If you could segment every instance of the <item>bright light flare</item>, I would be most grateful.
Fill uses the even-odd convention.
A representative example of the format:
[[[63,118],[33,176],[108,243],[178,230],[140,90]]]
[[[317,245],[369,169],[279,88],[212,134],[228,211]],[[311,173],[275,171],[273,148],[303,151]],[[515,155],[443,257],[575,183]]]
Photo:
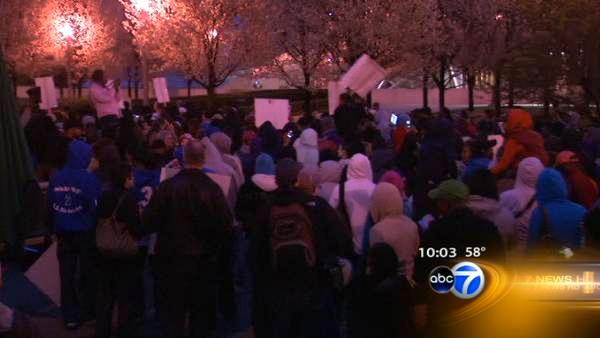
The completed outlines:
[[[71,24],[67,21],[64,21],[57,24],[57,30],[61,38],[64,40],[74,39],[75,35],[75,32]]]
[[[136,10],[140,11],[151,12],[155,9],[154,8],[152,5],[153,0],[132,0],[132,4]]]
[[[210,40],[212,40],[216,39],[219,33],[218,32],[216,29],[212,29],[208,31],[207,35]]]

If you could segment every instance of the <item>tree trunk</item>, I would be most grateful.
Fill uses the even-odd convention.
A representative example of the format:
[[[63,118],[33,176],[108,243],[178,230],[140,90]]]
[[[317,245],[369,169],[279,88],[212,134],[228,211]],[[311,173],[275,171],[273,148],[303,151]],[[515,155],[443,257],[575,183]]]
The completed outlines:
[[[502,80],[502,72],[501,67],[498,67],[494,72],[493,96],[493,103],[496,114],[500,114],[502,106],[501,88]]]
[[[67,63],[66,72],[66,84],[67,92],[68,96],[73,97],[74,97],[74,94],[72,94],[72,82],[70,66]]]
[[[512,75],[508,80],[508,104],[509,108],[514,108],[515,103],[515,99],[514,97],[515,93],[514,82],[512,79]]]
[[[132,78],[130,74],[129,73],[128,78],[127,84],[128,96],[130,98],[132,98]]]
[[[149,73],[147,61],[144,55],[141,56],[142,69],[143,101],[143,105],[148,107],[149,103]]]
[[[84,82],[82,77],[77,83],[77,96],[80,100],[82,97],[82,92],[83,82]]]
[[[428,109],[429,107],[429,97],[428,99],[429,91],[429,77],[427,73],[426,72],[423,76],[422,95],[423,109]]]
[[[550,116],[551,96],[550,92],[551,93],[550,89],[546,88],[544,88],[543,93],[543,104],[545,117],[547,118]]]
[[[206,88],[207,92],[207,108],[209,113],[214,114],[216,111],[216,94],[217,80],[216,75],[215,64],[209,61],[208,66],[208,79]]]
[[[306,115],[310,115],[312,112],[312,92],[310,89],[306,88],[304,90],[304,111]]]
[[[191,78],[187,80],[187,97],[189,98],[191,97],[191,93],[192,83],[193,80]]]
[[[439,111],[440,111],[444,110],[445,106],[445,98],[446,82],[445,82],[447,66],[447,61],[445,57],[442,57],[440,61],[439,78],[437,82],[437,85],[439,93]]]
[[[475,107],[474,93],[475,81],[475,76],[469,71],[467,71],[466,74],[467,78],[468,96],[468,110],[470,111],[474,111]]]
[[[214,114],[216,111],[216,88],[214,85],[210,84],[206,87],[207,95],[207,110],[210,114]]]

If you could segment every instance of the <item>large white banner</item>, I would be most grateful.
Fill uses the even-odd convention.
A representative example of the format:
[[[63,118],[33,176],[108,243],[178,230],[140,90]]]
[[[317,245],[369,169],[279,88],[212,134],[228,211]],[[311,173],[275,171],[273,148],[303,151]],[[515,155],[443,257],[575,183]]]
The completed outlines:
[[[328,102],[329,114],[332,115],[336,112],[335,111],[339,105],[339,100],[342,93],[340,89],[339,83],[336,81],[330,81],[328,84]]]
[[[278,129],[283,129],[285,125],[289,122],[289,118],[291,109],[289,100],[285,99],[257,99],[255,101],[255,123],[256,127],[260,127],[264,122],[269,121]]]
[[[386,77],[386,73],[385,69],[367,55],[364,53],[342,77],[339,82],[339,88],[344,91],[349,88],[360,96],[364,97],[380,83]]]
[[[41,89],[41,98],[40,109],[45,110],[49,110],[58,107],[58,103],[55,86],[54,82],[53,77],[40,77],[35,79],[35,85]]]
[[[158,102],[161,103],[166,103],[170,101],[170,98],[167,85],[166,78],[162,77],[158,77],[160,78],[154,78],[153,81],[153,85],[156,97]]]

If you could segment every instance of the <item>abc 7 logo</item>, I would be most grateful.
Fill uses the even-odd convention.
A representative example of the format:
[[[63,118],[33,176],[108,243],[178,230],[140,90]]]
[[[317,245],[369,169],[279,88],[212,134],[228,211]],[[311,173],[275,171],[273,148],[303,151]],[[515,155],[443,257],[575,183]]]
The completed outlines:
[[[450,292],[460,299],[471,299],[477,296],[482,292],[485,285],[485,275],[481,268],[476,264],[469,262],[460,262],[451,269],[445,266],[439,266],[433,269],[429,276],[429,283],[431,287],[436,293],[445,294]]]

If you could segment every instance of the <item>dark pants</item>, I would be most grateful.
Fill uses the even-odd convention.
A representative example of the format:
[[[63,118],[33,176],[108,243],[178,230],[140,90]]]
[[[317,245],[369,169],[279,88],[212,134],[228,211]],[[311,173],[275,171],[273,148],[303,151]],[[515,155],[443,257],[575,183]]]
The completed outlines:
[[[333,293],[322,289],[306,290],[298,289],[282,289],[278,291],[273,290],[274,297],[271,302],[271,321],[272,337],[301,338],[335,338],[339,337],[339,322],[333,297]]]
[[[95,242],[95,236],[93,232],[75,232],[71,233],[64,233],[58,234],[57,254],[61,284],[61,306],[65,322],[80,322],[94,317],[94,308],[96,275],[95,260],[96,249]]]
[[[155,257],[158,314],[165,329],[165,338],[180,338],[184,337],[186,325],[186,318],[189,312],[189,337],[197,338],[210,336],[216,327],[217,265],[215,259],[191,257],[181,257],[173,258]]]
[[[338,308],[336,304],[335,293],[333,289],[309,283],[290,285],[294,282],[283,284],[270,279],[254,290],[253,309],[254,333],[257,338],[334,338],[340,337],[340,324]]]
[[[141,273],[143,266],[138,257],[124,258],[113,258],[100,255],[98,261],[98,270],[96,310],[96,338],[107,338],[111,337],[111,331],[114,305],[118,305],[118,322],[117,337],[130,337],[134,336],[135,328],[135,321],[138,317],[140,309],[136,305],[142,285],[142,280]]]

